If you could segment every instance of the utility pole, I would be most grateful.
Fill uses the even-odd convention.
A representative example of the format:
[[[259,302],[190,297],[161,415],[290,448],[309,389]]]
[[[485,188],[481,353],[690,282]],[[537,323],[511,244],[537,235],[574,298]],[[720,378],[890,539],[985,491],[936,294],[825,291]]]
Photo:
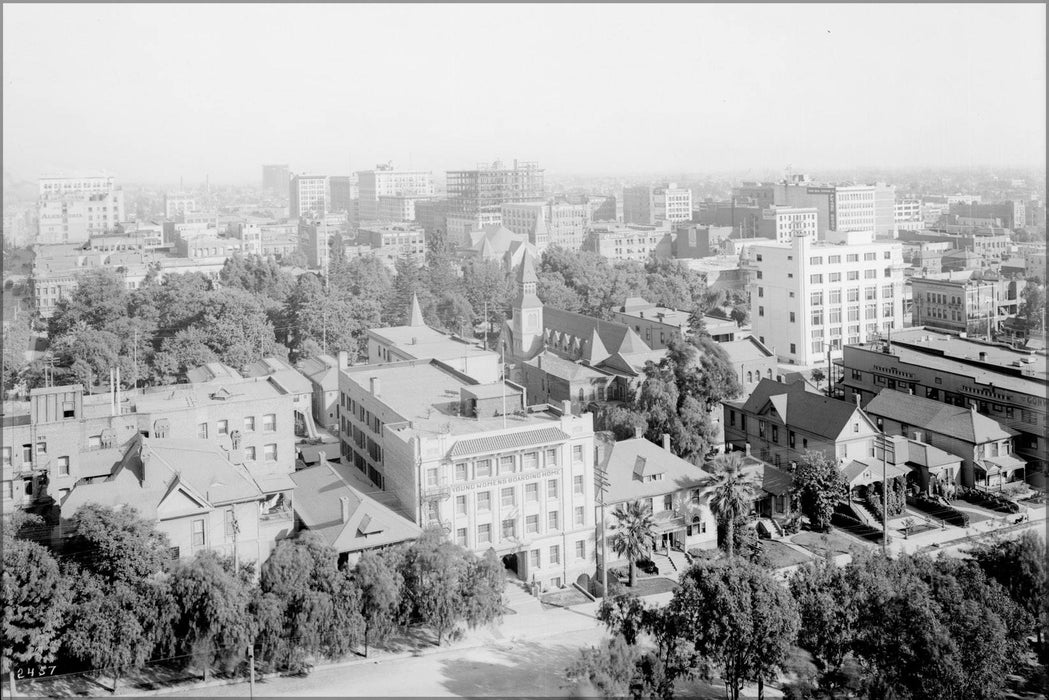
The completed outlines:
[[[134,377],[134,387],[137,391],[138,374],[137,353],[137,342],[138,330],[136,326],[134,330],[133,353]]]
[[[249,697],[253,699],[254,695],[255,677],[255,670],[254,645],[250,643],[247,648],[247,651],[249,663]]]
[[[880,429],[879,435],[882,451],[882,474],[883,478],[882,482],[883,498],[883,530],[882,551],[883,555],[888,556],[887,543],[888,538],[887,519],[887,492],[888,488],[887,477],[886,452],[887,447],[884,429]]]
[[[833,382],[831,356],[831,346],[829,343],[827,346],[827,382],[828,380],[827,396],[832,398],[832,390]]]
[[[607,582],[607,555],[605,521],[605,495],[609,484],[606,473],[603,468],[600,466],[595,458],[595,486],[599,495],[600,522],[601,558],[600,562],[602,591],[602,597],[607,600],[608,595]]]

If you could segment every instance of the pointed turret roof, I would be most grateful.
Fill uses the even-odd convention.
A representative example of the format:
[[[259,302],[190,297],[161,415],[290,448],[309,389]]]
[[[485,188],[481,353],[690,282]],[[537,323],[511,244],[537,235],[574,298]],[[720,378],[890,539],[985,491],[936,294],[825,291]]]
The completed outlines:
[[[521,264],[518,269],[517,280],[518,285],[521,286],[528,282],[538,284],[538,278],[535,269],[530,250],[526,250],[523,256]]]
[[[412,327],[425,326],[425,324],[418,299],[417,294],[413,293],[412,302],[409,313],[409,321],[407,325]]]
[[[541,239],[545,239],[549,237],[549,230],[544,216],[540,213],[536,218],[535,224],[531,236],[531,242],[535,245],[540,245]]]

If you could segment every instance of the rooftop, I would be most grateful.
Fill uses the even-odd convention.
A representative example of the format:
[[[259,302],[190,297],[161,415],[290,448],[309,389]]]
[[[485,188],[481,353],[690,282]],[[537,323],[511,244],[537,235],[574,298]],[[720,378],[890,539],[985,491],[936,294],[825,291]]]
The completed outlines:
[[[604,466],[609,484],[606,499],[607,504],[664,495],[678,490],[700,486],[710,476],[705,471],[642,437],[614,442],[606,451],[604,457]],[[654,480],[644,481],[643,476],[657,476]]]
[[[969,408],[952,405],[914,395],[885,389],[878,394],[868,403],[866,410],[869,414],[896,421],[919,429],[959,438],[974,444],[981,444],[988,441],[1008,439],[1012,435],[996,421]]]
[[[596,379],[607,377],[607,374],[586,365],[564,359],[550,351],[545,351],[530,360],[526,360],[525,364],[539,368],[551,376],[569,380]]]
[[[431,435],[477,433],[505,428],[560,426],[561,412],[545,406],[531,407],[525,413],[487,418],[467,417],[460,415],[460,390],[464,388],[478,390],[478,382],[432,358],[377,365],[364,365],[351,367],[342,371],[344,379],[358,386],[361,391],[370,394],[371,378],[379,380],[379,393],[377,399],[410,425],[403,426],[416,433]],[[507,397],[520,393],[520,388],[508,382],[506,389]]]
[[[838,437],[858,409],[856,405],[850,402],[827,397],[814,391],[804,381],[787,384],[763,378],[743,404],[732,402],[751,415],[760,414],[769,403],[784,424],[790,427],[834,440]]]
[[[406,325],[368,330],[369,335],[416,359],[431,358],[449,360],[454,358],[483,356],[496,354],[478,346],[469,340],[441,332],[424,325]]]
[[[758,340],[752,336],[747,337],[736,341],[730,341],[719,343],[720,347],[724,350],[733,364],[776,356]]]

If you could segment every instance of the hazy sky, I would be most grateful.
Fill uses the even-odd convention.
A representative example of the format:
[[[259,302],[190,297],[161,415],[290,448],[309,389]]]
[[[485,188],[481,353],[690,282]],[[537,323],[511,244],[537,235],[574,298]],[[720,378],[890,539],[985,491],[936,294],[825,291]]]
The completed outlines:
[[[122,180],[244,182],[258,180],[263,162],[287,162],[295,172],[346,173],[386,162],[440,171],[501,159],[537,160],[552,173],[702,172],[719,170],[940,165],[1045,166],[1045,5],[597,5],[3,5],[3,169],[22,180],[58,170],[106,170]]]

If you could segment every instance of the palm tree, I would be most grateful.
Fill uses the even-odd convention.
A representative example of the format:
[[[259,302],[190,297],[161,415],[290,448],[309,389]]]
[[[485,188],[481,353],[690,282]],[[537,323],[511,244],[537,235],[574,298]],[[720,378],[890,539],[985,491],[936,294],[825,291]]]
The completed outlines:
[[[653,519],[651,507],[645,502],[638,500],[618,504],[613,512],[616,522],[611,543],[617,556],[626,556],[629,561],[629,586],[634,587],[636,579],[636,563],[639,559],[649,556],[654,546],[655,534],[655,523]]]
[[[756,474],[752,472],[744,472],[745,460],[742,452],[730,452],[717,456],[710,464],[714,473],[704,484],[709,488],[709,505],[719,523],[726,525],[727,553],[729,557],[733,557],[735,522],[750,513],[753,502],[760,489]]]

